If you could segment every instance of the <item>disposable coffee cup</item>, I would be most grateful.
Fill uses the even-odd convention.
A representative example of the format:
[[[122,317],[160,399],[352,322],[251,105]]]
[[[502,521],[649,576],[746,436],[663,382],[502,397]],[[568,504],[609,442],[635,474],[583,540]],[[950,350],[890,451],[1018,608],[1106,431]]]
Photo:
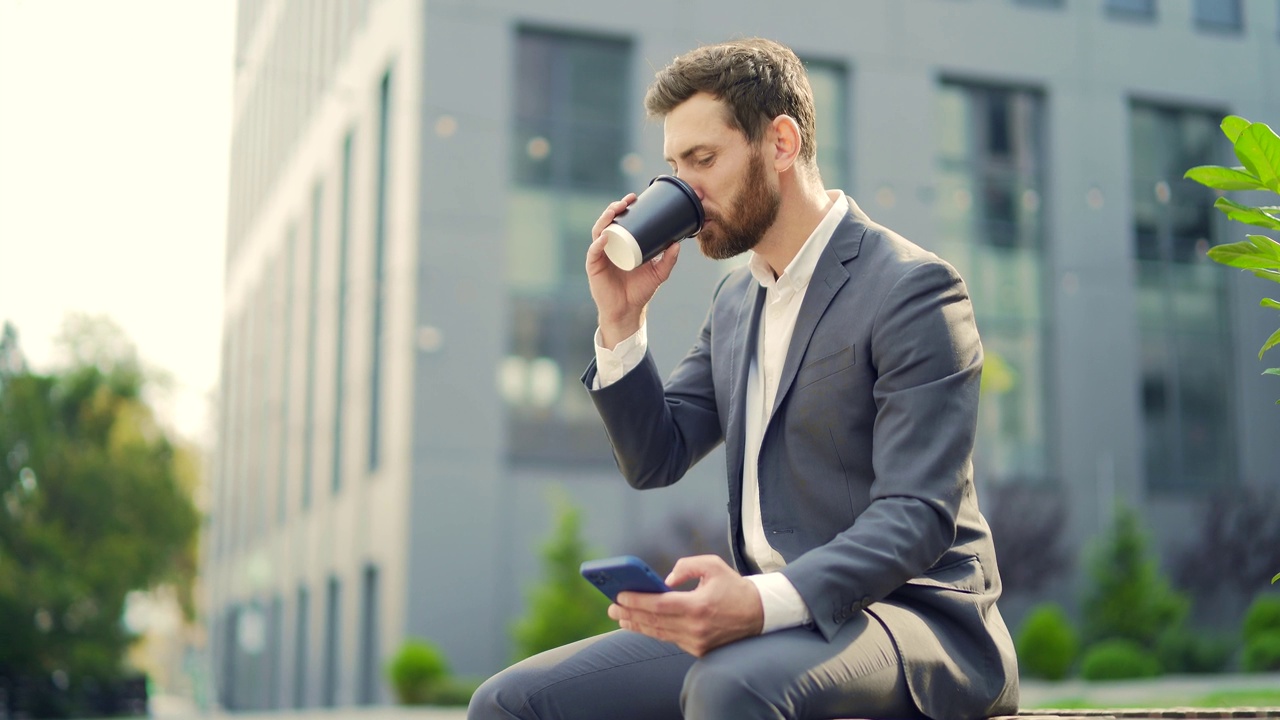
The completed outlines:
[[[696,192],[684,181],[669,175],[659,175],[652,180],[649,185],[625,211],[617,216],[602,232],[606,237],[605,253],[618,268],[629,271],[654,258],[674,243],[697,234],[702,228],[704,221],[704,211]]]

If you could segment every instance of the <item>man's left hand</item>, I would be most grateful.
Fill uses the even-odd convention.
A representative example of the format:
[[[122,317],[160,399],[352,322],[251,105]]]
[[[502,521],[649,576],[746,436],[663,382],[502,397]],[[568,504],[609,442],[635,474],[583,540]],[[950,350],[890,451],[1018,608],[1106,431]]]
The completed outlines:
[[[623,628],[674,644],[695,657],[701,657],[713,649],[740,639],[760,634],[764,619],[762,600],[754,584],[740,575],[716,555],[706,555],[679,559],[666,581],[672,587],[697,579],[697,587],[687,592],[648,593],[624,592],[618,594],[616,603],[609,607],[608,614]]]

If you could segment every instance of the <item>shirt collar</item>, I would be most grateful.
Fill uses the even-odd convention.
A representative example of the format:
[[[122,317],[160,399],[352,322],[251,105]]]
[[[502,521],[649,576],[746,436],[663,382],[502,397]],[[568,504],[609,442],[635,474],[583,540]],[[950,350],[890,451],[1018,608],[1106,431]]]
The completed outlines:
[[[776,289],[787,296],[806,288],[815,270],[819,258],[829,242],[840,222],[849,211],[849,204],[842,190],[829,190],[828,195],[834,200],[827,212],[781,275],[775,279],[771,269],[766,262],[753,251],[749,254],[748,269],[759,284],[767,289]]]

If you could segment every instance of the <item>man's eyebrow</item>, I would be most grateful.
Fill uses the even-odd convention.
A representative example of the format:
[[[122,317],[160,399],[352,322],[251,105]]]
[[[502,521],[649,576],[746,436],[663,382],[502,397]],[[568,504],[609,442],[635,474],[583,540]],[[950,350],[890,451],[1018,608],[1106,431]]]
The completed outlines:
[[[711,145],[704,143],[690,147],[680,154],[679,159],[686,160],[691,156],[700,152],[713,149]],[[673,158],[668,156],[663,159],[669,164],[674,163]]]

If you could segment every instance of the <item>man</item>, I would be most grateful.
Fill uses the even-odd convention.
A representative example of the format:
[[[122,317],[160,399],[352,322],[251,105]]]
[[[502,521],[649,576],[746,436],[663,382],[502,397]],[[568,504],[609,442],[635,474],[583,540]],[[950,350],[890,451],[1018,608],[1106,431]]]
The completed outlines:
[[[801,64],[790,50],[769,40],[753,39],[697,48],[660,71],[645,100],[649,114],[664,118],[664,151],[674,173],[697,190],[707,217],[697,243],[713,259],[749,252],[749,264],[721,281],[696,343],[663,385],[646,348],[645,309],[678,260],[680,246],[628,273],[613,266],[603,252],[602,231],[635,197],[610,204],[594,226],[585,266],[599,314],[596,361],[583,377],[607,428],[621,473],[638,489],[670,485],[721,442],[726,444],[734,570],[714,555],[680,559],[666,581],[673,586],[697,580],[691,591],[660,594],[622,593],[608,611],[623,629],[533,657],[491,678],[473,698],[469,718],[927,718],[964,720],[1017,711],[1017,670],[1011,639],[995,605],[1001,588],[991,538],[975,499],[971,465],[982,353],[966,288],[951,266],[870,220],[843,192],[825,190],[816,165],[813,96]]]

